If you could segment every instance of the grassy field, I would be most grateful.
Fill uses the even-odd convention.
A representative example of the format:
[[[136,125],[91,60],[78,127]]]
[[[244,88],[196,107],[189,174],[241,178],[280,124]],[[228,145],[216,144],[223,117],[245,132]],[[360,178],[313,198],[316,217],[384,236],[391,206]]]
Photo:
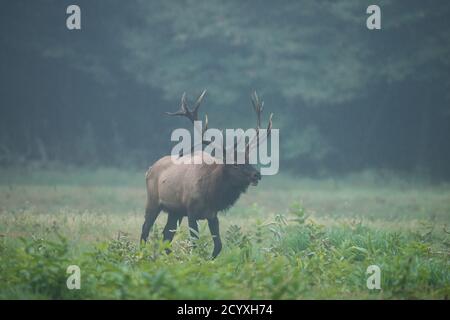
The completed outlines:
[[[189,239],[186,219],[180,227],[172,245],[172,253],[167,255],[160,235],[166,218],[165,214],[160,215],[150,241],[145,247],[139,247],[139,239],[145,201],[144,174],[110,169],[92,170],[66,169],[62,170],[34,170],[29,169],[0,169],[0,298],[67,299],[79,298],[150,299],[449,299],[450,289],[450,185],[433,186],[390,179],[376,179],[368,173],[336,180],[313,180],[282,177],[265,177],[258,187],[251,187],[232,209],[219,215],[224,248],[218,259],[211,260],[212,243],[206,223],[200,222],[200,238],[194,250]],[[81,269],[81,290],[68,290],[66,286],[68,265],[78,265]],[[366,285],[367,277],[366,270],[372,264],[381,268],[381,289],[369,290]]]

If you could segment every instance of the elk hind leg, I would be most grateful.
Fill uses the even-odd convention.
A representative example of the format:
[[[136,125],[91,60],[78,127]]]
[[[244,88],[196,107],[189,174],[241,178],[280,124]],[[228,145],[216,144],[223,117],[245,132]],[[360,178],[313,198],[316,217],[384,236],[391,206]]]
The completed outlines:
[[[175,234],[177,226],[177,223],[180,219],[175,215],[173,215],[169,213],[167,222],[163,232],[163,237],[164,241],[167,241],[171,242]]]
[[[147,207],[146,210],[145,219],[144,223],[142,227],[141,240],[142,241],[146,242],[148,238],[150,230],[153,226],[160,212],[160,208],[158,207]]]
[[[168,242],[171,243],[176,232],[177,226],[178,228],[177,224],[181,224],[182,218],[183,217],[178,217],[169,213],[168,214],[168,219],[165,227],[163,231],[163,240]],[[165,250],[168,255],[172,251],[168,248]]]

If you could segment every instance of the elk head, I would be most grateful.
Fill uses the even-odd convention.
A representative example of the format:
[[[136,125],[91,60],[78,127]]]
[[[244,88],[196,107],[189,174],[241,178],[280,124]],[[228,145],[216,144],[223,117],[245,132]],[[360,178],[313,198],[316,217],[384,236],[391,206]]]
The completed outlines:
[[[256,136],[245,144],[244,154],[245,163],[238,163],[237,158],[238,160],[237,154],[241,152],[238,148],[240,140],[234,143],[234,146],[232,152],[234,156],[234,162],[225,164],[225,171],[227,176],[238,185],[244,184],[248,185],[250,184],[256,186],[261,178],[261,173],[249,162],[250,154],[253,150],[258,148],[261,142],[260,135],[261,119],[264,103],[254,91],[251,97],[252,104],[257,118],[256,132]],[[182,116],[187,118],[194,124],[198,119],[198,111],[201,103],[206,94],[206,90],[204,90],[197,99],[192,109],[189,107],[186,98],[186,93],[182,94],[180,110],[173,112],[167,112],[165,113],[171,116]],[[202,144],[206,146],[214,143],[203,139],[205,131],[208,129],[208,118],[206,114],[203,129],[200,133],[202,137]],[[264,140],[269,137],[272,127],[272,120],[273,114],[270,114],[269,121],[266,133],[263,137]],[[218,145],[218,149],[223,149],[223,159],[226,159],[226,156],[229,150]],[[195,125],[194,126],[195,130],[199,130]],[[192,147],[191,152],[196,148]]]

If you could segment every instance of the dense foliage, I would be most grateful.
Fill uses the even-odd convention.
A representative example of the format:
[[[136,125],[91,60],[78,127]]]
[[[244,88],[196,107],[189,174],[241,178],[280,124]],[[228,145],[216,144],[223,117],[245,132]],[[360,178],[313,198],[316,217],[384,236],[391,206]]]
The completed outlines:
[[[290,211],[290,219],[283,214],[266,223],[259,223],[246,233],[238,225],[231,225],[225,233],[226,250],[214,261],[209,258],[211,246],[209,237],[203,232],[194,250],[188,236],[188,229],[181,228],[168,256],[165,249],[171,246],[162,242],[156,229],[149,244],[141,247],[125,235],[119,234],[117,239],[97,244],[84,251],[74,254],[67,240],[59,235],[53,240],[39,238],[22,240],[22,244],[15,246],[1,244],[0,266],[1,298],[49,298],[58,299],[89,298],[200,299],[288,299],[311,298],[428,298],[447,299],[450,293],[450,278],[448,253],[439,249],[435,244],[441,240],[448,245],[448,239],[437,237],[427,227],[419,232],[392,232],[370,228],[359,222],[347,223],[332,227],[326,227],[306,218],[303,208],[296,203]],[[81,268],[81,290],[68,290],[66,286],[66,268],[74,263]],[[369,265],[378,265],[381,269],[381,290],[369,290],[366,286],[366,270]]]

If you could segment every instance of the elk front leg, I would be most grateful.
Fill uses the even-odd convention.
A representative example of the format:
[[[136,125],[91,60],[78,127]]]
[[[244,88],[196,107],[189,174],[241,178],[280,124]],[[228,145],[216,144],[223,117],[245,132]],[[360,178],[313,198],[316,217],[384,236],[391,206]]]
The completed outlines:
[[[222,248],[222,244],[220,236],[219,227],[219,221],[217,215],[216,217],[209,219],[208,220],[208,224],[211,234],[213,238],[214,245],[214,249],[212,255],[213,259],[217,257],[217,256],[220,252]]]

